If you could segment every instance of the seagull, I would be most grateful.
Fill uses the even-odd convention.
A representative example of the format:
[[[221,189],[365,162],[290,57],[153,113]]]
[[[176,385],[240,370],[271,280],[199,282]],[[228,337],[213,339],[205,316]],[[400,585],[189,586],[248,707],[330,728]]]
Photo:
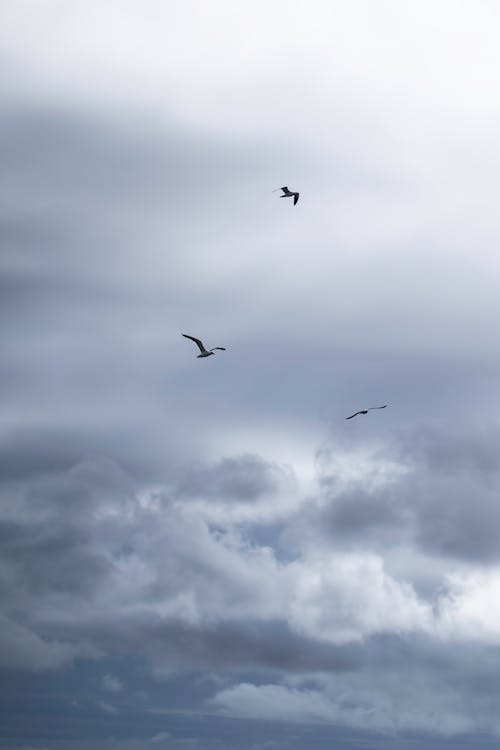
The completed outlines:
[[[382,405],[384,406],[372,407],[359,411],[345,418],[347,419],[351,419],[356,416],[360,414],[366,415],[370,410],[379,409],[383,409],[387,407],[387,405]]]
[[[216,347],[212,349],[208,350],[205,348],[201,340],[194,337],[186,334],[181,334],[185,337],[195,342],[200,350],[201,354],[197,355],[197,358],[201,358],[208,357],[213,355],[215,350],[221,350],[225,351],[226,349],[223,347]]]
[[[296,205],[298,201],[299,197],[299,192],[296,192],[290,191],[288,187],[284,185],[284,187],[279,188],[272,192],[276,192],[278,190],[283,190],[283,195],[279,197],[292,197],[293,195],[293,201],[294,205]]]

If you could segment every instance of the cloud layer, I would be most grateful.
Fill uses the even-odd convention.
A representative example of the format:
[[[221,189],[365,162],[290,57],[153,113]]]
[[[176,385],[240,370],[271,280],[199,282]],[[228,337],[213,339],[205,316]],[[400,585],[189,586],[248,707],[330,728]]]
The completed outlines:
[[[465,746],[485,748],[497,740],[500,550],[498,372],[498,189],[497,13],[492,3],[407,4],[262,2],[236,8],[229,0],[167,4],[149,0],[105,3],[20,0],[5,10],[0,33],[2,100],[0,104],[0,302],[2,314],[0,377],[0,666],[3,683],[0,747],[77,749],[153,747],[257,750],[340,747],[445,748],[459,737]],[[228,349],[204,362],[181,333],[191,334]],[[302,192],[295,209],[271,191],[284,183]],[[389,408],[345,422],[347,414],[378,402]]]

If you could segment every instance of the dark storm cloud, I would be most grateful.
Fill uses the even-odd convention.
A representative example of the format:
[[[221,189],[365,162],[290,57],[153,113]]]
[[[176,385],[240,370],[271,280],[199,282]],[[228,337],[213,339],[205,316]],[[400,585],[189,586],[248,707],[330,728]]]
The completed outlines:
[[[4,481],[1,487],[0,557],[1,561],[0,587],[2,594],[3,630],[11,644],[10,653],[3,656],[3,665],[35,669],[70,662],[79,654],[92,653],[85,645],[85,634],[80,641],[80,646],[69,644],[64,633],[60,637],[47,636],[43,627],[34,624],[43,614],[44,609],[56,620],[72,606],[90,605],[102,589],[111,585],[114,572],[114,559],[107,545],[103,546],[94,532],[92,519],[105,507],[126,508],[130,492],[123,475],[110,462],[98,461],[79,465],[62,473],[41,475],[33,482]],[[34,655],[31,661],[25,643],[31,644]]]
[[[181,672],[195,672],[199,670],[218,672],[246,671],[271,673],[281,671],[301,673],[313,671],[341,672],[359,668],[363,661],[363,654],[359,645],[337,646],[319,643],[291,632],[289,627],[284,621],[266,622],[248,620],[235,622],[225,621],[216,625],[208,623],[198,626],[184,622],[153,620],[145,616],[134,618],[123,628],[116,628],[115,623],[98,622],[93,626],[86,625],[81,634],[77,625],[72,635],[78,637],[84,634],[93,639],[110,655],[136,653],[140,650],[152,669],[160,674],[175,670]],[[139,648],[137,636],[138,632],[143,643]]]
[[[382,468],[389,462],[402,468],[387,481],[376,482],[355,479],[346,483],[337,468],[329,468],[329,458],[322,459],[322,474],[320,480],[323,501],[317,506],[313,501],[297,521],[292,521],[288,535],[308,518],[312,524],[312,534],[326,535],[340,545],[364,545],[381,550],[411,542],[428,553],[456,558],[463,561],[494,562],[500,560],[500,507],[499,503],[500,465],[497,460],[498,431],[459,432],[460,426],[434,431],[423,428],[419,431],[395,434],[383,451],[374,452],[374,459]],[[335,447],[329,457],[335,459]]]
[[[211,467],[191,466],[176,488],[176,494],[180,497],[196,497],[246,501],[253,500],[266,493],[272,493],[278,489],[279,483],[286,475],[283,468],[264,460],[260,456],[247,455],[236,458],[225,458]]]
[[[95,453],[98,448],[100,442],[96,434],[81,431],[77,434],[67,430],[48,427],[44,429],[27,428],[10,430],[8,434],[3,436],[0,454],[0,472],[4,481],[16,479],[28,479],[33,476],[46,473],[57,472],[70,468],[79,462],[82,456]],[[25,378],[32,378],[27,372]],[[19,383],[18,379],[13,376],[15,381]]]
[[[235,599],[256,594],[258,582],[250,579],[239,594],[239,573],[224,569],[231,560],[232,552],[193,513],[191,518],[162,495],[153,494],[154,514],[137,500],[133,481],[112,462],[102,459],[93,459],[56,473],[35,474],[39,466],[32,467],[33,478],[4,481],[1,491],[0,548],[3,611],[13,620],[54,641],[69,639],[73,643],[92,643],[97,650],[121,653],[139,652],[154,665],[197,668],[201,665],[215,668],[221,659],[227,666],[256,662],[267,668],[269,659],[274,663],[321,661],[314,643],[309,645],[310,657],[305,658],[296,635],[291,634],[284,623],[259,627],[222,621],[216,626],[208,624],[197,627],[177,620],[174,610],[165,620],[155,611],[158,602],[194,594],[193,585],[208,602],[212,596],[224,608],[220,585],[228,587]],[[260,467],[264,478],[275,469],[258,458],[245,457],[220,463],[221,478],[213,468],[214,481],[224,487],[228,465],[231,492],[237,487],[248,488],[248,465]],[[136,578],[136,593],[117,621],[114,607],[123,608],[117,599],[109,612],[106,591],[121,590],[129,599],[127,578]],[[143,583],[140,571],[146,560],[149,570]],[[68,620],[65,613],[73,609],[81,614]],[[163,529],[156,528],[161,517]]]
[[[83,597],[95,591],[96,586],[101,585],[106,578],[112,564],[102,552],[93,552],[84,533],[75,528],[59,528],[52,534],[47,524],[43,530],[35,524],[2,523],[0,527],[0,543],[3,547],[2,558],[4,569],[13,580],[13,584],[23,588],[26,595],[42,596],[46,593],[65,593],[79,597]]]
[[[28,632],[50,651],[54,644],[63,643],[69,655],[88,652],[115,655],[138,654],[155,669],[279,669],[302,672],[318,669],[333,671],[355,668],[359,661],[358,649],[321,643],[291,628],[284,612],[280,618],[278,580],[281,570],[266,547],[259,547],[250,536],[242,540],[223,529],[211,529],[194,508],[156,492],[142,500],[137,496],[134,482],[114,463],[101,459],[91,459],[63,471],[36,475],[29,479],[4,481],[1,492],[0,547],[2,603],[12,641]],[[264,460],[246,456],[218,464],[210,470],[221,487],[227,479],[226,468],[229,464],[232,486],[244,487],[249,465],[259,466],[266,477]],[[277,467],[267,466],[271,476]],[[28,666],[24,656],[19,665]]]
[[[500,470],[498,459],[498,430],[494,426],[475,428],[471,435],[460,426],[458,431],[448,430],[445,435],[442,432],[422,429],[414,438],[406,450],[420,454],[433,470],[447,474],[461,471],[466,472],[470,471],[486,478],[490,475],[492,479]],[[402,448],[403,452],[406,446],[403,442]]]

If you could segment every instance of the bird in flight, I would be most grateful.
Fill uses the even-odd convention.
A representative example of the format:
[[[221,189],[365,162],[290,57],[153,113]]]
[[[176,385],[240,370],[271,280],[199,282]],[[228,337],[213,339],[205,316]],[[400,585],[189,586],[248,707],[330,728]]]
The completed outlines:
[[[186,338],[191,340],[195,342],[199,349],[201,353],[196,358],[201,358],[208,357],[214,354],[214,350],[222,350],[224,351],[227,350],[223,347],[216,347],[212,349],[208,350],[204,347],[203,343],[201,340],[194,337],[186,334],[181,334]]]
[[[345,418],[347,419],[351,419],[356,416],[360,414],[366,415],[370,410],[379,409],[383,409],[387,407],[387,405],[382,405],[384,406],[372,407],[359,411]]]
[[[296,205],[298,201],[299,197],[299,192],[296,192],[290,191],[288,187],[284,185],[284,187],[279,188],[272,192],[276,192],[278,190],[282,190],[284,194],[280,196],[281,198],[286,197],[292,197],[293,195],[293,201],[294,205]]]

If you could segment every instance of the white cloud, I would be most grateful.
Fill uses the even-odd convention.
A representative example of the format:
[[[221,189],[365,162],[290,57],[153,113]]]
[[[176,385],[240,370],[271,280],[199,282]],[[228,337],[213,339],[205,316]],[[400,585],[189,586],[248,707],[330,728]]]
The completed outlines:
[[[171,734],[167,732],[161,732],[151,737],[149,741],[153,744],[160,744],[164,742],[165,742],[171,738]]]
[[[257,686],[245,683],[218,692],[213,703],[229,715],[245,718],[255,718],[286,721],[327,721],[332,719],[332,707],[329,701],[318,692],[293,690],[279,685],[267,685]]]
[[[298,689],[284,685],[272,684],[257,685],[242,683],[218,692],[211,704],[225,715],[241,718],[303,723],[325,723],[387,733],[402,731],[430,731],[444,735],[456,735],[472,730],[475,726],[472,720],[448,703],[449,695],[435,703],[437,695],[433,695],[431,701],[423,700],[424,707],[416,707],[406,700],[408,696],[398,697],[396,692],[389,694],[360,687],[358,692],[351,690],[341,676],[321,689]]]
[[[115,676],[111,674],[105,674],[102,679],[102,685],[103,689],[109,692],[113,693],[117,693],[123,691],[123,683]]]
[[[219,0],[207,6],[201,2],[187,2],[175,8],[156,2],[75,2],[66,7],[52,0],[35,3],[21,0],[5,9],[1,45],[49,86],[63,89],[65,94],[98,98],[111,93],[118,99],[146,100],[195,120],[202,110],[207,127],[214,121],[218,128],[244,126],[276,127],[278,113],[300,115],[298,126],[325,133],[334,120],[335,105],[349,101],[361,120],[368,107],[399,115],[410,135],[417,135],[409,116],[417,117],[428,138],[441,133],[439,120],[426,123],[421,110],[433,107],[436,113],[448,108],[491,116],[497,105],[491,97],[499,55],[495,34],[496,8],[490,3],[421,2],[418,6],[387,2],[376,4],[361,0],[349,4],[316,0],[310,5],[279,0],[270,6],[262,0],[236,10],[230,0]],[[311,103],[327,98],[329,118],[326,122],[310,120]],[[157,94],[159,88],[166,92],[161,99]],[[274,95],[280,82],[280,98]]]
[[[290,608],[290,622],[301,632],[310,636],[335,643],[346,643],[376,633],[390,632],[399,633],[428,630],[430,622],[430,610],[428,605],[418,597],[409,582],[395,580],[385,573],[382,560],[375,555],[356,553],[342,555],[319,554],[314,560],[306,559],[292,566],[293,585]]]
[[[103,701],[97,701],[97,704],[100,709],[105,713],[113,715],[116,715],[120,713],[119,709],[111,704],[108,703]]]
[[[455,639],[465,642],[478,641],[493,645],[500,645],[500,570],[497,565],[487,569],[480,569],[451,573],[447,577],[447,592],[438,603],[438,609],[436,635],[444,640]]]

